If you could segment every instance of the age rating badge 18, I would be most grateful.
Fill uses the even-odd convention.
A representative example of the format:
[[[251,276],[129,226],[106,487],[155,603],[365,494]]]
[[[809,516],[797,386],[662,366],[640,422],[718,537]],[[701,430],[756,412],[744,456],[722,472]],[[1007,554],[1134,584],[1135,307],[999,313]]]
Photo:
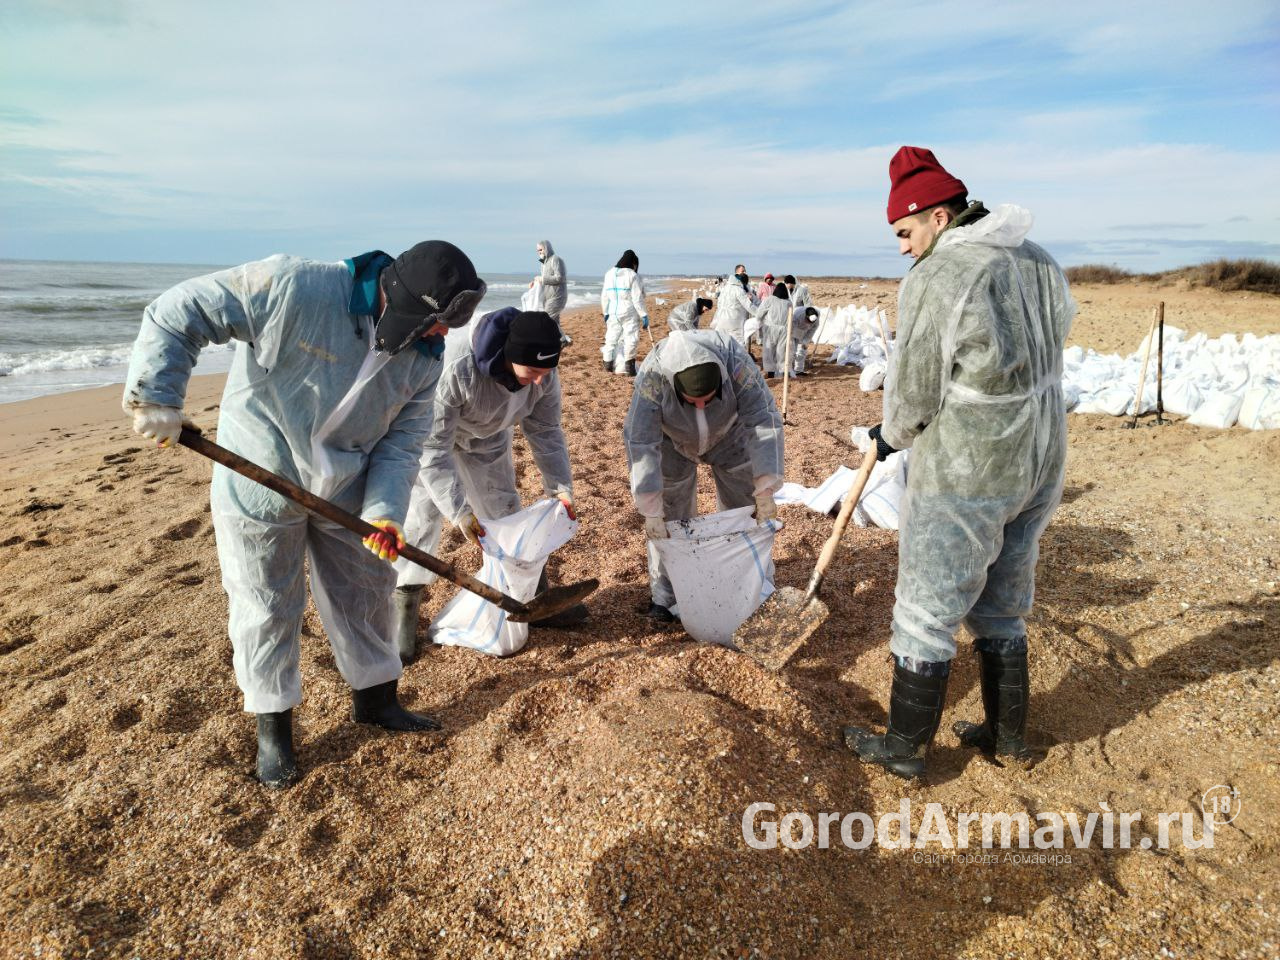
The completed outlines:
[[[1239,790],[1233,786],[1218,784],[1206,790],[1201,799],[1201,807],[1206,821],[1212,822],[1215,827],[1224,826],[1233,822],[1240,813],[1242,804]]]

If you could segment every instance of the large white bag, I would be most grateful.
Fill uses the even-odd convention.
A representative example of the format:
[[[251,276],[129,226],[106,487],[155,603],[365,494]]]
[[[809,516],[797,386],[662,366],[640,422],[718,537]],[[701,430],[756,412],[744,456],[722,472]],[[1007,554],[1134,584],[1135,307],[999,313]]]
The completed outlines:
[[[870,476],[853,514],[854,523],[860,527],[875,526],[883,529],[898,530],[902,500],[906,490],[909,449],[892,453],[885,461],[877,463]]]
[[[527,312],[544,310],[544,291],[541,278],[536,278],[532,286],[521,296],[521,310]]]
[[[887,370],[887,362],[882,360],[874,360],[867,363],[862,369],[859,380],[859,387],[864,392],[873,392],[881,388],[884,382]]]
[[[521,601],[528,601],[535,596],[539,578],[549,555],[573,537],[579,522],[570,519],[563,503],[557,498],[541,500],[524,510],[501,519],[482,519],[486,534],[480,541],[485,560],[476,578]],[[517,652],[527,643],[529,624],[508,622],[506,612],[465,589],[451,600],[431,624],[428,635],[436,644],[468,647],[494,656],[504,656]]]
[[[1212,391],[1206,395],[1203,402],[1187,422],[1196,426],[1215,428],[1229,428],[1236,422],[1242,405],[1242,395],[1216,391]]]
[[[1239,414],[1240,425],[1252,430],[1267,429],[1280,429],[1280,387],[1270,386],[1258,386],[1245,391]]]
[[[1088,397],[1082,397],[1073,412],[1080,413],[1104,414],[1112,416],[1119,416],[1125,413],[1133,403],[1135,396],[1133,388],[1121,386],[1112,386],[1104,389]]]
[[[1166,382],[1162,391],[1165,412],[1178,416],[1190,417],[1198,409],[1202,402],[1201,392],[1194,382],[1188,379],[1179,379]]]
[[[734,632],[774,591],[773,540],[782,525],[777,519],[759,526],[753,516],[754,507],[750,506],[684,520],[666,522],[670,537],[651,541],[661,557],[676,596],[676,608],[686,633],[698,641],[730,646]]]

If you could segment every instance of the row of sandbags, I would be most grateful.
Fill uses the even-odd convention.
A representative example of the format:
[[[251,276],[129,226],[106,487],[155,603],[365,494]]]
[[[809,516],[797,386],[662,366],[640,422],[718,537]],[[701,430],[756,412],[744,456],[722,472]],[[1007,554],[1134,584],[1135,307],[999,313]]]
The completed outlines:
[[[1238,423],[1250,429],[1280,429],[1280,335],[1257,336],[1248,332],[1242,338],[1228,333],[1213,339],[1201,332],[1191,336],[1177,327],[1164,327],[1163,372],[1163,405],[1166,413],[1187,418],[1192,425],[1225,429]],[[1075,346],[1063,351],[1063,389],[1068,408],[1074,412],[1121,416],[1134,414],[1137,385],[1146,346],[1146,337],[1132,354],[1124,357]],[[1157,400],[1157,350],[1153,345],[1143,390],[1141,414],[1155,411]]]
[[[819,327],[814,340],[837,347],[831,361],[843,365],[855,365],[861,368],[859,387],[865,392],[872,392],[882,386],[887,366],[887,352],[893,349],[893,338],[889,330],[884,310],[849,304],[838,308],[819,308]]]

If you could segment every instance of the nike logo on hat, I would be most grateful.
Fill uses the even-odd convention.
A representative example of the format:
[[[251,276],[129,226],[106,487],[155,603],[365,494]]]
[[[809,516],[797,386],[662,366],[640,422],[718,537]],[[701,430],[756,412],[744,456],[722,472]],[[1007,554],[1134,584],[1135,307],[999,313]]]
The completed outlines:
[[[538,360],[543,360],[552,358],[558,355],[559,351],[555,351],[544,355],[539,353],[536,356]]]

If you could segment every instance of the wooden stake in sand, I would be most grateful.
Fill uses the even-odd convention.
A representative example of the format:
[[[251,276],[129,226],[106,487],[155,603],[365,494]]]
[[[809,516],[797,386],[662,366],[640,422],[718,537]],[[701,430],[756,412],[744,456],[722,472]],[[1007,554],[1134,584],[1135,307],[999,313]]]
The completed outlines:
[[[1154,423],[1158,425],[1165,425],[1171,422],[1163,417],[1164,411],[1162,393],[1163,363],[1164,301],[1158,304],[1158,335],[1157,358],[1157,393],[1156,416]]]
[[[1153,312],[1153,319],[1146,340],[1143,359],[1134,402],[1134,412],[1130,420],[1121,427],[1128,429],[1136,428],[1136,423],[1141,407],[1146,374],[1152,347],[1152,343],[1155,338],[1158,324],[1163,315],[1163,302],[1160,302]]]

